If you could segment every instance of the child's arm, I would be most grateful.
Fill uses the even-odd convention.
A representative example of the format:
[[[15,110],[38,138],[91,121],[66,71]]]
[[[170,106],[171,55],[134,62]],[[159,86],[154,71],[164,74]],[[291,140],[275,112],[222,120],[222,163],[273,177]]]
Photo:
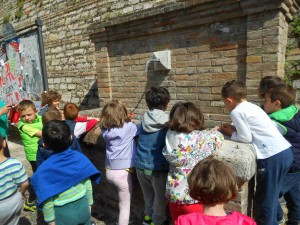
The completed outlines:
[[[50,198],[46,200],[43,204],[43,208],[44,220],[48,223],[52,225],[55,225],[55,218],[54,203],[54,199],[52,198]]]
[[[25,133],[29,135],[30,137],[34,137],[34,136],[38,137],[42,137],[42,130],[37,129],[32,127],[32,126],[29,125],[31,124],[25,124],[18,129],[22,130]]]
[[[90,209],[93,204],[93,191],[90,179],[85,179],[87,180],[82,181],[82,183],[84,186],[86,190],[86,195],[85,195],[89,203]]]
[[[20,185],[20,189],[19,190],[23,197],[25,198],[25,196],[26,198],[25,193],[29,185],[29,181],[28,180],[26,181]]]

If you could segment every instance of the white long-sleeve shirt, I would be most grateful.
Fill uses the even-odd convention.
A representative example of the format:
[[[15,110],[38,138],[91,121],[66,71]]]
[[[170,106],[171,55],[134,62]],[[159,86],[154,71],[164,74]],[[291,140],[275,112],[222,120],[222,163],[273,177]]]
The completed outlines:
[[[290,143],[285,139],[265,112],[258,106],[249,102],[245,101],[236,106],[231,112],[230,115],[232,121],[237,131],[232,133],[231,140],[247,143],[252,143],[255,147],[258,159],[265,159],[270,157],[290,147]]]

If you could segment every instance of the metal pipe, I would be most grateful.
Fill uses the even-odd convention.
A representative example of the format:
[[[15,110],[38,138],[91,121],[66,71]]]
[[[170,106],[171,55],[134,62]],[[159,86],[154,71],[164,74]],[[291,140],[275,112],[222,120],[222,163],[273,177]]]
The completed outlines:
[[[40,54],[41,68],[43,76],[43,80],[44,90],[48,90],[48,81],[47,76],[46,63],[45,58],[44,47],[42,31],[43,22],[38,16],[37,19],[36,18],[35,23],[37,27],[38,42],[39,46]]]

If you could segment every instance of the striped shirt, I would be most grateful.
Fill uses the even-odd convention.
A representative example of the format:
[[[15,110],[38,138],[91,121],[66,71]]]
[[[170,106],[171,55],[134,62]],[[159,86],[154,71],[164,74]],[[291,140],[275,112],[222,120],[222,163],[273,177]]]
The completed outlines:
[[[0,163],[0,201],[5,199],[11,196],[16,192],[18,188],[22,183],[26,182],[28,178],[27,177],[25,170],[21,162],[14,158],[9,158],[4,161]]]
[[[64,192],[61,193],[45,201],[43,205],[43,209],[44,219],[46,222],[50,222],[55,220],[55,215],[54,206],[62,206],[75,201],[78,200],[84,196],[87,198],[90,206],[93,204],[93,194],[92,187],[90,179],[87,179],[74,186]]]

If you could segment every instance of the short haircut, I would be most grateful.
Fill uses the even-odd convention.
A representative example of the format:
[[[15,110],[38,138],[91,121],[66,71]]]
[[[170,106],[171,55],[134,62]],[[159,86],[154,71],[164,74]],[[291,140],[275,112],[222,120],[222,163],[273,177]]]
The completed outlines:
[[[44,91],[41,95],[42,106],[45,106],[46,104],[51,105],[53,101],[57,100],[60,101],[61,99],[61,94],[60,94],[55,90],[51,90],[47,91]]]
[[[276,76],[264,76],[260,81],[258,89],[258,95],[260,99],[264,98],[266,93],[269,89],[274,87],[275,86],[279,84],[283,84],[283,80],[280,77]]]
[[[214,157],[208,157],[198,162],[189,174],[187,181],[189,186],[189,193],[192,198],[199,201],[199,203],[208,206],[214,206],[218,204],[226,203],[236,197],[238,193],[238,189],[236,176],[234,172],[230,166],[226,163],[213,158]]]
[[[108,103],[104,106],[102,111],[101,116],[100,126],[107,129],[110,128],[119,128],[123,127],[124,123],[128,121],[128,116],[126,107],[120,102],[120,101],[114,100]]]
[[[62,112],[61,114],[60,110],[55,107],[50,107],[43,113],[42,118],[42,122],[44,127],[47,123],[48,122],[52,120],[60,120],[64,119],[62,117]]]
[[[165,110],[171,98],[170,97],[169,91],[164,87],[151,87],[146,93],[146,101],[147,105],[150,110],[156,109]]]
[[[64,111],[64,116],[66,120],[75,120],[78,116],[79,109],[77,105],[73,103],[68,103],[64,106],[63,113]]]
[[[192,102],[177,102],[172,108],[170,114],[170,118],[168,123],[170,130],[180,132],[189,133],[193,131],[194,130],[202,130],[204,129],[203,124],[204,126],[204,118],[203,114],[199,108],[195,106]]]
[[[246,88],[243,82],[235,80],[230,81],[226,82],[222,88],[221,92],[222,98],[231,98],[239,102],[243,99],[247,97],[247,93]]]
[[[57,153],[57,152],[61,152],[67,149],[68,149],[72,142],[71,136],[71,132],[69,127],[64,121],[60,120],[52,120],[47,123],[42,130],[42,135],[43,141],[47,148],[51,149],[52,150]]]
[[[18,111],[21,112],[29,108],[29,107],[33,109],[35,112],[36,110],[36,108],[34,104],[31,100],[22,100],[18,105]]]
[[[271,101],[272,102],[276,102],[274,101],[279,100],[281,103],[281,109],[286,108],[293,104],[294,104],[296,96],[295,90],[289,85],[281,84],[279,84],[270,89],[265,93],[265,96],[269,96]]]

